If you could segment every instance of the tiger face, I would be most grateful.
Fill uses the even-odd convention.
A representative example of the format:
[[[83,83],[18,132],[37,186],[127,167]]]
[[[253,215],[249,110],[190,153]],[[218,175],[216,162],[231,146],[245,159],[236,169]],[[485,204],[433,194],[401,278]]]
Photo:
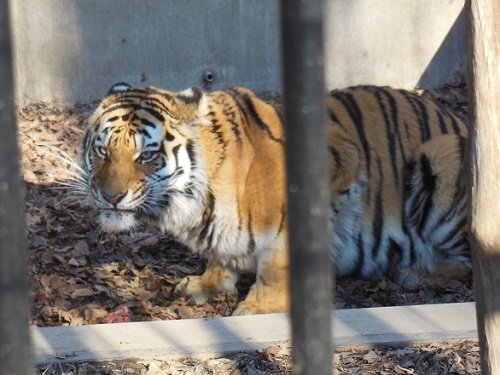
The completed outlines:
[[[83,168],[87,175],[88,185],[93,202],[99,210],[99,221],[105,231],[114,232],[129,231],[145,220],[158,220],[171,201],[180,196],[192,194],[196,187],[201,188],[199,175],[194,178],[192,166],[196,158],[191,139],[192,135],[191,127],[201,125],[200,115],[203,111],[203,94],[198,90],[193,88],[177,94],[150,88],[134,90],[129,85],[120,84],[114,86],[110,91],[110,96],[102,102],[89,121],[84,138]]]

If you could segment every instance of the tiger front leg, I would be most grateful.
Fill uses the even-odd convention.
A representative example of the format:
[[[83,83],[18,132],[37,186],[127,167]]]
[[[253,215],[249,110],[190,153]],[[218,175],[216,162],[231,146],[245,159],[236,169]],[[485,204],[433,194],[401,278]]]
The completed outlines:
[[[240,302],[233,315],[240,315],[259,314],[279,312],[288,312],[290,303],[289,300],[289,269],[288,252],[285,246],[277,250],[266,256],[266,259],[260,260],[258,265],[256,279],[244,301]]]
[[[176,287],[174,291],[178,294],[191,297],[197,305],[203,305],[211,297],[221,292],[225,292],[233,294],[237,294],[236,284],[238,280],[238,273],[226,267],[222,267],[213,261],[209,261],[205,272],[200,276],[188,276],[182,279]]]

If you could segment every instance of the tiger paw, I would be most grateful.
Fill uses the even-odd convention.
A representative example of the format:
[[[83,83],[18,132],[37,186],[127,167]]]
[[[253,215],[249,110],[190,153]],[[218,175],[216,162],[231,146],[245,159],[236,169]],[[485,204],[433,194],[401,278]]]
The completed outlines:
[[[239,315],[262,314],[286,312],[289,311],[289,297],[287,291],[280,291],[279,286],[273,289],[258,287],[254,285],[248,294],[246,299],[238,304],[237,308],[233,311],[232,315],[236,316]]]
[[[235,282],[222,282],[215,286],[212,282],[207,282],[206,277],[202,276],[188,276],[182,279],[175,288],[175,293],[185,296],[190,297],[197,305],[201,305],[207,302],[208,299],[219,292],[225,292],[233,294],[237,294],[237,290],[235,286]]]
[[[395,281],[402,289],[410,291],[416,290],[423,287],[427,286],[427,278],[428,272],[419,269],[409,268],[403,268],[399,273]]]
[[[426,270],[413,268],[405,268],[400,271],[396,280],[401,287],[406,290],[416,290],[424,287],[443,288],[455,288],[471,277],[471,265],[466,261],[458,261],[451,260],[447,261],[443,261],[437,265],[436,269],[432,273]]]
[[[211,295],[211,293],[209,293],[204,289],[202,281],[200,276],[187,276],[180,281],[175,288],[175,293],[179,295],[190,297],[197,305],[201,305],[205,303]]]
[[[235,316],[246,315],[257,314],[261,313],[259,307],[254,304],[247,301],[243,301],[238,304],[237,308],[233,311],[232,315]]]
[[[271,302],[261,301],[249,300],[245,300],[239,303],[237,307],[232,314],[234,316],[246,315],[257,314],[263,314],[285,312],[289,310],[288,302],[284,298],[281,302],[278,300]]]

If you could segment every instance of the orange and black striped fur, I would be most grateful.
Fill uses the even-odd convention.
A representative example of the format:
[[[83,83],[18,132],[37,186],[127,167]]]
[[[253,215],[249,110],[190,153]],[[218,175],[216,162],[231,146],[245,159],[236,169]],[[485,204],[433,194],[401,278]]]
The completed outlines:
[[[288,262],[283,127],[276,109],[259,99],[250,91],[242,88],[205,93],[195,87],[178,93],[151,87],[135,89],[125,84],[116,84],[89,119],[83,142],[82,161],[88,192],[100,212],[100,223],[105,231],[127,231],[141,223],[153,224],[208,259],[208,265],[204,275],[185,277],[176,288],[177,292],[192,297],[199,305],[216,292],[236,292],[235,284],[241,271],[256,272],[256,280],[245,300],[240,303],[235,314],[283,311],[288,308]],[[459,276],[469,271],[470,265],[465,229],[465,199],[463,175],[464,140],[468,132],[462,120],[429,100],[403,90],[366,86],[334,91],[327,98],[331,190],[332,254],[339,276],[357,274],[368,277],[388,274],[407,286],[436,282],[449,276]]]

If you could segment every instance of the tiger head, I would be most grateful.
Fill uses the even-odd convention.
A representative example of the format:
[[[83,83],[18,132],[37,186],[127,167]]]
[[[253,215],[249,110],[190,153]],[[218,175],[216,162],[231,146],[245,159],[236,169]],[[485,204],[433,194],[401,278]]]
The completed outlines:
[[[196,189],[203,189],[203,177],[202,168],[195,168],[200,162],[196,145],[196,126],[210,124],[205,115],[207,111],[206,97],[200,89],[194,88],[176,93],[152,87],[136,89],[126,84],[121,83],[113,86],[88,121],[87,127],[84,134],[81,161],[87,190],[94,204],[99,209],[99,220],[103,230],[111,232],[129,231],[143,220],[158,220],[168,208],[172,200],[192,195]]]

